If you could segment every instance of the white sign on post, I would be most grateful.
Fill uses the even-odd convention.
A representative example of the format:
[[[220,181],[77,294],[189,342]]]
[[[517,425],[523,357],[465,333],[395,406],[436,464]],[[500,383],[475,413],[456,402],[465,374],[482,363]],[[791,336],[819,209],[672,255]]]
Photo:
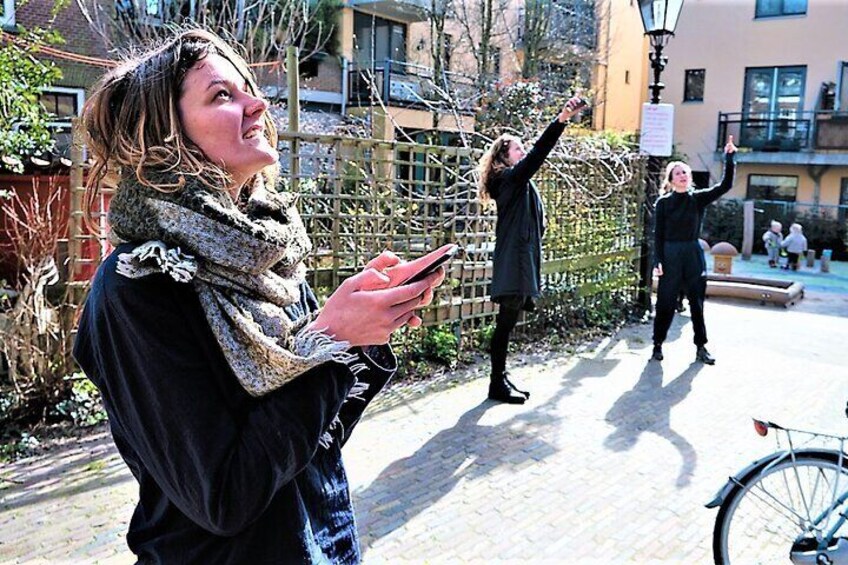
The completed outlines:
[[[664,157],[672,156],[673,136],[674,106],[670,104],[654,104],[644,103],[642,110],[640,145],[640,152],[653,156]]]

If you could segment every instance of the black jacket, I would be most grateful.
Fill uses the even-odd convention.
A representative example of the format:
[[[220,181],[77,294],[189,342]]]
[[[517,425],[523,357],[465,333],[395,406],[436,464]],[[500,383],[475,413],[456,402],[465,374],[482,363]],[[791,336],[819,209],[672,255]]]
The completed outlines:
[[[133,280],[115,273],[117,253],[131,251],[132,245],[122,245],[102,263],[95,278],[81,318],[73,356],[101,392],[116,446],[139,484],[139,498],[126,540],[140,563],[185,564],[266,564],[311,563],[356,564],[361,558],[348,485],[339,450],[369,402],[390,377],[396,364],[389,348],[369,348],[368,355],[356,350],[369,369],[355,377],[371,385],[360,399],[346,399],[356,380],[347,366],[330,362],[316,367],[275,391],[259,398],[251,397],[237,382],[206,319],[194,288],[160,273]],[[300,302],[287,307],[287,314],[294,319],[318,307],[309,287],[303,283]],[[327,449],[318,441],[327,430],[335,437]],[[337,414],[343,425],[328,430]]]
[[[506,169],[492,179],[488,188],[497,205],[496,248],[495,246],[491,297],[496,302],[504,296],[521,296],[537,298],[541,295],[541,262],[542,240],[545,228],[545,211],[539,192],[530,179],[539,169],[563,132],[566,124],[555,120],[546,129],[533,147],[521,161],[512,167]]]

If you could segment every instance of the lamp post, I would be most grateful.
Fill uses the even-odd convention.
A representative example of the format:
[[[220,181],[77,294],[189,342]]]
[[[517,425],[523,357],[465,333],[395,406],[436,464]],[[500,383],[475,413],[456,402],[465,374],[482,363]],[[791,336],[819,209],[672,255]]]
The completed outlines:
[[[663,50],[669,39],[674,33],[684,0],[639,0],[639,7],[645,35],[649,36],[653,52],[648,53],[654,80],[649,87],[651,94],[650,104],[659,104],[661,100],[661,93],[665,86],[660,79],[668,59],[663,54]],[[661,178],[661,158],[655,155],[649,155],[647,166],[647,176],[645,188],[645,200],[642,211],[643,229],[640,260],[640,277],[638,301],[646,313],[651,311],[652,266],[651,259],[652,247],[651,242],[654,202],[658,195]]]

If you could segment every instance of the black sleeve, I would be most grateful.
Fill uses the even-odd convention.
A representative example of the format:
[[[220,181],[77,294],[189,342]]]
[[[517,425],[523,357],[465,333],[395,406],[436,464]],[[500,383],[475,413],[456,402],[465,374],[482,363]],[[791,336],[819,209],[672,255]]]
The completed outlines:
[[[293,479],[313,458],[322,435],[336,416],[355,379],[349,367],[331,362],[315,367],[274,392],[259,398],[251,398],[239,388],[204,317],[197,295],[189,285],[175,283],[163,275],[155,275],[115,285],[102,295],[101,305],[82,321],[75,354],[83,369],[98,380],[115,434],[121,434],[167,497],[191,520],[215,535],[235,535],[261,516],[281,487]],[[246,396],[239,404],[231,400],[242,393]]]
[[[655,267],[659,264],[664,263],[665,219],[665,208],[663,199],[661,198],[656,202],[654,217],[654,259],[653,263]]]
[[[695,198],[698,206],[702,208],[713,202],[731,190],[733,186],[735,173],[735,153],[728,153],[726,156],[723,177],[720,183],[708,189],[702,190],[697,190],[693,192]]]
[[[562,134],[567,124],[555,119],[546,129],[531,149],[520,162],[510,168],[505,170],[504,174],[505,178],[509,178],[511,184],[518,186],[525,186],[530,179],[540,168]]]
[[[353,349],[366,369],[356,374],[357,381],[339,413],[339,418],[342,424],[341,446],[345,444],[350,437],[354,428],[361,418],[366,408],[374,398],[385,386],[397,370],[397,360],[390,346],[384,345]]]

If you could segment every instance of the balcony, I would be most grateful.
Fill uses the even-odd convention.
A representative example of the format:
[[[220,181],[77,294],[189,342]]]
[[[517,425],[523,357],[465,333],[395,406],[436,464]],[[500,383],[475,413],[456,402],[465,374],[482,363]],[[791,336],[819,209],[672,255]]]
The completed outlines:
[[[407,23],[426,21],[428,17],[429,0],[349,0],[348,5],[353,8],[359,11],[390,19]]]
[[[785,164],[848,165],[848,113],[829,111],[804,111],[787,114],[762,114],[749,115],[739,112],[719,113],[716,151],[721,151],[728,135],[733,135],[736,144],[741,150],[738,161],[746,162]]]
[[[463,113],[472,113],[476,93],[473,80],[468,76],[447,72],[447,91],[439,86],[444,81],[434,81],[433,68],[392,60],[386,60],[372,66],[354,63],[350,64],[347,76],[348,86],[348,103],[352,106],[369,106],[372,102],[372,96],[387,105],[426,110],[454,108]]]

